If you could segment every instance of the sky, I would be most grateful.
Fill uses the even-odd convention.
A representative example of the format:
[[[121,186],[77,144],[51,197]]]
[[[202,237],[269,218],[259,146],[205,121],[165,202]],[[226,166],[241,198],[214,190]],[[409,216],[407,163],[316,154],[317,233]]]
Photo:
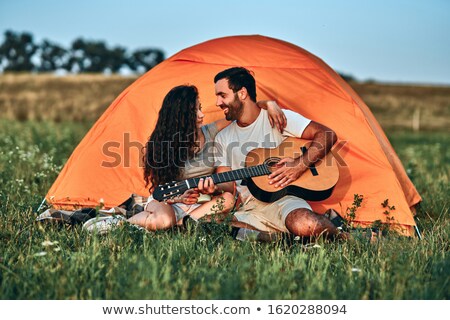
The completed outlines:
[[[157,0],[80,0],[72,1],[50,0],[0,0],[0,41],[4,40],[3,34],[7,30],[18,32],[30,31],[36,42],[48,39],[67,48],[78,37],[91,40],[103,40],[110,46],[123,46],[130,50],[139,48],[154,47],[162,49],[168,57],[183,49],[205,41],[224,36],[258,34],[287,41],[303,48],[321,58],[336,71],[351,75],[362,81],[372,79],[384,82],[450,85],[450,0],[247,0],[207,1]]]

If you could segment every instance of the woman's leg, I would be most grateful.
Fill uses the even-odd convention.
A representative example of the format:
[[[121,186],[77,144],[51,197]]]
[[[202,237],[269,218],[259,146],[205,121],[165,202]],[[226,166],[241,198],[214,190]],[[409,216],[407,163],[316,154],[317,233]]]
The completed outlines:
[[[169,204],[161,203],[153,199],[145,208],[145,210],[135,215],[128,219],[129,223],[138,225],[150,231],[152,231],[168,229],[176,225],[177,223],[175,215],[174,210]]]
[[[218,215],[222,214],[227,213],[233,209],[235,202],[235,198],[233,194],[228,192],[225,192],[222,194],[214,197],[209,201],[203,204],[191,212],[190,215],[193,219],[197,220],[203,217],[210,215]]]

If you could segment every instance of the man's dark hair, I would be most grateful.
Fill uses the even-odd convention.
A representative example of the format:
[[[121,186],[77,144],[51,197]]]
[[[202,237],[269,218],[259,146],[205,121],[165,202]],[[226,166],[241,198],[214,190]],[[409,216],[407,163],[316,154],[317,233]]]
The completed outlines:
[[[250,98],[254,102],[256,102],[256,87],[255,80],[253,76],[250,71],[243,67],[233,67],[220,72],[216,75],[214,79],[214,83],[215,83],[222,79],[228,79],[229,88],[235,93],[244,87],[246,88]]]

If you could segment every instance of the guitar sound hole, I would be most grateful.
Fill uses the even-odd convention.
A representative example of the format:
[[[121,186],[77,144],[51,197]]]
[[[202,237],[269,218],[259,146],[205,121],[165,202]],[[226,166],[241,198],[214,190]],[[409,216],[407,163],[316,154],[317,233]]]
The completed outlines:
[[[282,159],[280,158],[276,157],[273,157],[266,159],[264,163],[265,163],[266,166],[270,169],[271,169],[275,168],[277,163]]]

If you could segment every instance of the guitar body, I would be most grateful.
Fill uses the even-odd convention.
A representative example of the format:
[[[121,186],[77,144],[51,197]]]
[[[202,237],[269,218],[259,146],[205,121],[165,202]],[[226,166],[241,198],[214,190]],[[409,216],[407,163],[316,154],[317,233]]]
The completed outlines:
[[[331,194],[339,178],[339,170],[336,161],[330,151],[326,156],[306,171],[295,181],[283,188],[277,188],[269,184],[268,176],[265,175],[246,179],[248,188],[254,197],[263,202],[273,202],[287,195],[293,195],[309,201],[320,201],[328,198]],[[250,167],[260,165],[264,163],[272,170],[276,170],[275,163],[283,158],[289,157],[293,158],[297,158],[303,154],[306,150],[312,141],[288,137],[278,147],[273,149],[261,148],[251,150],[246,157],[246,167]]]

